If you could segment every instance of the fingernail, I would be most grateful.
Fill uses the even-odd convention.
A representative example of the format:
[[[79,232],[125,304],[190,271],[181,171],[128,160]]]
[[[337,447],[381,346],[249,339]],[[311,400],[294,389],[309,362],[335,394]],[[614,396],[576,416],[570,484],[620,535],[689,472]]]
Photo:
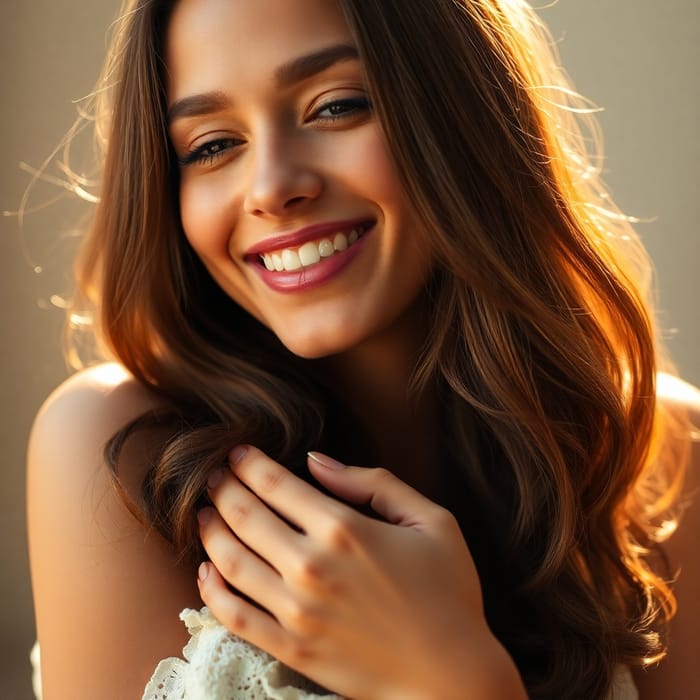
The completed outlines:
[[[210,508],[205,508],[200,510],[197,515],[198,521],[200,525],[206,525],[211,519],[214,511]]]
[[[315,462],[328,469],[337,470],[345,469],[346,465],[324,454],[317,452],[308,452],[307,456]]]
[[[218,469],[209,476],[207,484],[209,489],[215,489],[222,481],[224,477],[224,469]]]
[[[198,577],[199,581],[204,582],[209,574],[210,570],[210,565],[207,561],[200,564],[198,571]]]
[[[230,452],[229,459],[230,464],[233,466],[239,463],[244,457],[248,450],[248,446],[239,445]]]

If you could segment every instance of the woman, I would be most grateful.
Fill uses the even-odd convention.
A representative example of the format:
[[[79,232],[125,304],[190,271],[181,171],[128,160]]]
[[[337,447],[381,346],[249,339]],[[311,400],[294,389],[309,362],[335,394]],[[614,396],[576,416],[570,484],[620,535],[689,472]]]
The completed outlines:
[[[98,132],[106,137],[102,195],[78,268],[80,301],[97,304],[104,352],[118,361],[76,374],[49,399],[35,423],[29,454],[30,544],[46,697],[138,697],[159,659],[177,655],[187,636],[176,614],[205,603],[224,627],[336,694],[356,698],[608,698],[623,669],[636,669],[641,697],[684,696],[696,671],[687,651],[697,621],[695,562],[685,557],[690,522],[662,548],[659,543],[673,528],[689,449],[687,412],[699,407],[697,392],[672,379],[669,400],[656,401],[656,370],[662,366],[642,283],[646,260],[626,220],[611,210],[584,150],[544,33],[526,4],[517,0],[448,1],[182,0],[175,2],[127,2],[100,93]],[[677,588],[666,584],[683,564]]]

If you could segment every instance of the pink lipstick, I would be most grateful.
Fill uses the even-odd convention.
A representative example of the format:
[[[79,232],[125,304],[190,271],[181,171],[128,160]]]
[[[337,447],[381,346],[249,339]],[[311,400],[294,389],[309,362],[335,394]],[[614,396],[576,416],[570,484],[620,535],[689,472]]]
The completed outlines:
[[[355,259],[365,246],[368,236],[376,222],[365,219],[351,220],[330,222],[306,227],[292,233],[274,236],[257,243],[245,252],[245,261],[252,265],[263,281],[273,290],[285,293],[304,291],[323,284],[333,278]]]

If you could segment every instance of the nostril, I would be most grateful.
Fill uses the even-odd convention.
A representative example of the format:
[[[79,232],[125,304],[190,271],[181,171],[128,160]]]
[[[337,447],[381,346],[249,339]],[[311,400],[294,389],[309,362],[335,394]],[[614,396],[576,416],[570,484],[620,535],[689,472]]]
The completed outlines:
[[[293,206],[305,200],[306,198],[303,196],[299,196],[291,198],[284,204],[286,208]]]

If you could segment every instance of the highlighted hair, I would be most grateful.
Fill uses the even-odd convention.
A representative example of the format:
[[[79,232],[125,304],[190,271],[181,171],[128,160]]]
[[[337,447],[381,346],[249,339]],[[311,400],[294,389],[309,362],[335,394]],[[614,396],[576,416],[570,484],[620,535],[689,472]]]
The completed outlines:
[[[686,459],[684,421],[666,416],[656,401],[656,372],[667,367],[654,337],[649,262],[627,218],[615,209],[599,178],[600,154],[586,155],[597,134],[590,107],[568,87],[547,32],[528,4],[520,0],[339,0],[364,61],[373,103],[405,190],[438,264],[425,296],[431,307],[431,324],[412,388],[415,401],[429,384],[442,395],[445,455],[463,485],[462,525],[480,573],[489,623],[517,662],[531,697],[603,697],[619,663],[640,666],[663,657],[665,625],[675,606],[665,575],[647,556],[669,529]],[[144,417],[115,436],[107,453],[116,473],[120,448],[135,428],[165,428],[168,436],[148,472],[138,513],[186,553],[199,547],[192,514],[201,502],[207,477],[237,441],[255,442],[288,464],[298,464],[306,449],[324,444],[346,461],[355,461],[352,445],[343,444],[341,411],[314,381],[307,366],[222,293],[188,246],[177,213],[177,170],[167,138],[162,44],[172,2],[131,0],[125,4],[98,99],[98,126],[106,149],[101,199],[78,266],[79,304],[99,308],[98,332],[106,351],[172,404],[171,413]]]

